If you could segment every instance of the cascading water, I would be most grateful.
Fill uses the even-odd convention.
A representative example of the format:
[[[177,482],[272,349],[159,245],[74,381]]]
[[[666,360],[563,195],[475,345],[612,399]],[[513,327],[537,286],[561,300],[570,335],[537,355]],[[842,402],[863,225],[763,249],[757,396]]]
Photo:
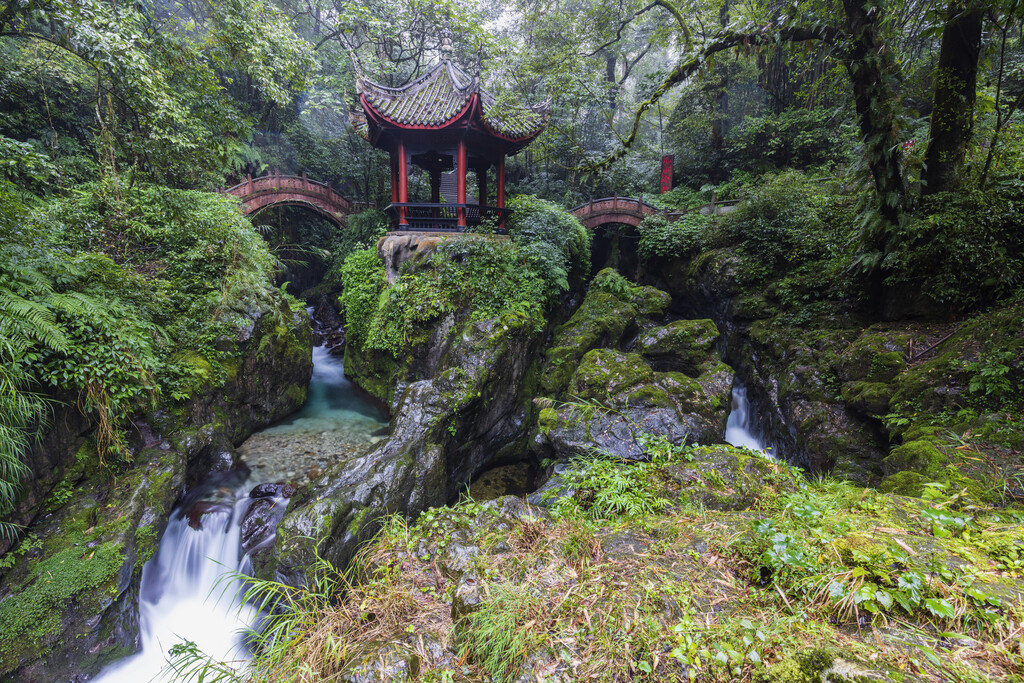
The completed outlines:
[[[732,394],[732,403],[726,426],[725,441],[734,446],[747,448],[768,453],[770,449],[757,432],[757,421],[747,396],[746,387],[737,379],[734,383]]]
[[[242,664],[249,659],[241,634],[254,622],[256,612],[239,602],[240,584],[236,574],[250,574],[249,556],[241,554],[239,522],[253,499],[240,492],[225,502],[207,504],[200,519],[188,515],[180,508],[173,512],[156,554],[143,568],[139,602],[142,649],[139,653],[109,668],[96,680],[105,683],[140,683],[155,679],[167,663],[167,652],[174,645],[189,640],[205,653],[221,661]]]
[[[259,615],[241,602],[239,575],[252,573],[248,555],[243,552],[244,530],[239,526],[249,508],[262,499],[249,498],[248,488],[266,481],[301,482],[310,478],[311,468],[322,469],[348,454],[359,452],[378,438],[371,435],[385,424],[379,411],[359,396],[355,386],[344,377],[342,362],[322,347],[313,348],[313,375],[306,404],[298,413],[254,435],[238,449],[253,473],[246,486],[238,490],[208,485],[208,493],[174,510],[155,556],[144,566],[139,598],[141,652],[104,670],[96,680],[105,683],[143,683],[157,678],[168,663],[168,650],[176,644],[191,640],[206,656],[241,667],[250,659],[242,637]],[[288,500],[274,497],[274,505],[284,507]]]

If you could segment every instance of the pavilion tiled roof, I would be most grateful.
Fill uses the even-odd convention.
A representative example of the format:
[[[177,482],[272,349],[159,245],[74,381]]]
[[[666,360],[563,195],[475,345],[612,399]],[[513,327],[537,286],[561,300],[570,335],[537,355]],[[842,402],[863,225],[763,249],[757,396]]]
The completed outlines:
[[[410,126],[443,127],[458,117],[463,111],[474,94],[479,94],[484,124],[494,132],[516,140],[531,138],[540,133],[546,123],[550,101],[530,107],[502,102],[480,86],[478,77],[471,76],[450,61],[444,61],[413,81],[399,88],[390,88],[369,81],[361,77],[357,78],[357,90],[378,114],[395,124]]]

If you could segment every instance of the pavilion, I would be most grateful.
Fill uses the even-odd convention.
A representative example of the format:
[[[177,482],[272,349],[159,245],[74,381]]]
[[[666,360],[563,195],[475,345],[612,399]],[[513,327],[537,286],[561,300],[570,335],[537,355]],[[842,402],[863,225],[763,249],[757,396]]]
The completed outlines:
[[[444,61],[401,88],[389,88],[357,77],[357,90],[362,110],[353,115],[354,126],[371,144],[390,153],[392,201],[388,209],[400,230],[468,230],[488,220],[503,231],[507,210],[505,206],[505,157],[519,152],[539,135],[547,122],[551,100],[531,107],[500,101],[480,86],[479,76],[471,76],[451,61]],[[410,178],[414,165],[428,173],[430,201],[410,201]],[[467,170],[473,170],[477,180],[476,196],[467,195]],[[493,166],[495,173],[494,205],[490,204],[488,172]]]

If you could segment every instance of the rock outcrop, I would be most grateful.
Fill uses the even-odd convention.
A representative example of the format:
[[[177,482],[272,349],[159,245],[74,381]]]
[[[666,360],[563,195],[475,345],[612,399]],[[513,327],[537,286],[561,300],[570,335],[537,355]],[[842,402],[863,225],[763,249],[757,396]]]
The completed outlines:
[[[540,457],[564,459],[596,450],[619,457],[639,459],[646,457],[637,437],[642,431],[666,436],[673,443],[717,443],[723,440],[734,373],[717,355],[718,330],[711,320],[677,320],[662,324],[669,299],[665,293],[650,287],[635,287],[612,271],[601,271],[577,312],[556,331],[544,354],[540,387],[550,400],[542,401],[534,449]]]
[[[254,312],[248,329],[234,343],[235,359],[227,383],[214,389],[199,384],[188,402],[136,418],[130,460],[122,463],[101,463],[91,438],[92,424],[71,405],[58,411],[53,428],[28,459],[33,475],[17,509],[15,520],[26,526],[24,537],[0,561],[0,680],[45,681],[79,680],[138,648],[137,596],[142,567],[155,551],[169,514],[189,480],[201,480],[211,473],[236,467],[233,448],[250,433],[296,410],[304,401],[311,371],[309,322],[303,311],[292,312],[283,301],[279,310]]]
[[[836,318],[829,326],[812,329],[776,323],[770,319],[775,309],[764,292],[740,285],[741,259],[728,249],[705,252],[695,259],[664,264],[651,279],[672,293],[673,309],[683,314],[709,316],[721,332],[725,358],[738,371],[761,420],[761,432],[769,434],[776,453],[810,472],[828,472],[865,484],[879,481],[886,446],[878,420],[861,410],[881,407],[877,386],[852,383],[865,381],[867,375],[854,378],[864,361],[852,359],[858,352],[848,349],[864,329],[851,320]],[[843,367],[848,380],[840,376],[839,368]],[[886,362],[896,362],[895,357],[886,356]],[[880,351],[892,353],[888,346]]]
[[[256,566],[257,575],[299,584],[318,555],[339,567],[346,566],[359,544],[376,533],[379,518],[388,512],[413,516],[428,507],[446,504],[473,475],[491,465],[525,451],[529,434],[534,361],[538,334],[520,322],[492,320],[468,323],[444,319],[438,323],[430,343],[415,351],[394,391],[394,413],[390,437],[365,454],[335,466],[293,501],[279,527],[274,553]]]

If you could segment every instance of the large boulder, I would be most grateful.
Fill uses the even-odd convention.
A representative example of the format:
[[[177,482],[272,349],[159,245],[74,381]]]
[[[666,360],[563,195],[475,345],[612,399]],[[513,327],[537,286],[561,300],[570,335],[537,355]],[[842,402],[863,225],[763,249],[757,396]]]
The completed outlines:
[[[688,368],[691,374],[680,371],[657,372],[642,355],[607,349],[593,349],[584,355],[570,380],[566,401],[548,407],[541,411],[536,446],[562,459],[596,449],[622,458],[639,459],[646,457],[637,436],[642,432],[663,435],[673,443],[717,443],[723,440],[728,415],[733,377],[732,370],[718,359],[706,338],[717,338],[717,332],[702,335],[700,344],[666,343],[667,338],[675,340],[678,330],[698,327],[707,330],[711,321],[679,321],[663,328],[653,328],[644,336],[651,344],[638,346],[647,350],[656,349],[655,355],[666,368]]]
[[[638,310],[630,303],[625,302],[610,293],[592,290],[585,298],[580,307],[570,319],[555,331],[553,339],[544,352],[546,362],[541,382],[542,391],[550,395],[556,394],[565,389],[584,355],[592,349],[603,347],[617,347],[630,327],[635,325]]]
[[[376,534],[382,514],[399,513],[412,516],[429,507],[446,504],[470,478],[493,463],[518,455],[526,449],[530,426],[530,381],[538,337],[530,326],[510,320],[488,320],[454,325],[439,323],[448,333],[441,346],[445,351],[428,364],[412,363],[427,376],[408,375],[399,386],[390,437],[366,453],[335,465],[309,488],[294,499],[279,528],[274,552],[256,566],[257,575],[299,584],[319,556],[340,567],[346,566],[359,544]]]

